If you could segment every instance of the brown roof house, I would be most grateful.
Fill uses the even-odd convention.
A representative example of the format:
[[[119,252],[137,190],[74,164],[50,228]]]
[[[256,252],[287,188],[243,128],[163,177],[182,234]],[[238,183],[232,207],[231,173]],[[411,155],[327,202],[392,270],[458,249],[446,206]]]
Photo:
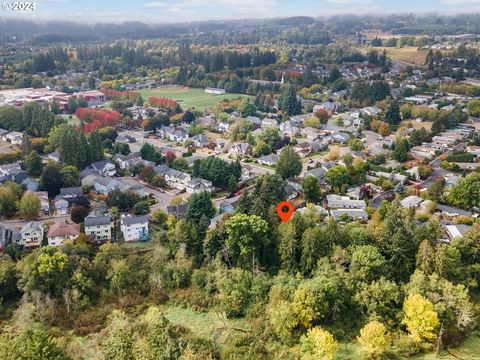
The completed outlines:
[[[77,238],[80,233],[80,224],[70,224],[63,222],[57,222],[50,226],[47,235],[48,244],[51,246],[58,246],[63,245],[65,240],[69,240],[73,241]]]

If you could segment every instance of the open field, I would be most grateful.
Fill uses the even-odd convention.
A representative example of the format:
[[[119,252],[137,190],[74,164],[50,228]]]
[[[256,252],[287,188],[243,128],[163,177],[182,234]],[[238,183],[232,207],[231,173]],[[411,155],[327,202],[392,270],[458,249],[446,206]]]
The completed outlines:
[[[411,124],[414,129],[421,129],[422,127],[426,129],[424,130],[430,131],[432,126],[433,122],[429,121],[417,122],[414,120],[403,120],[400,125],[404,127],[409,127],[409,124]]]
[[[194,334],[199,337],[211,341],[215,333],[219,334],[223,332],[218,330],[225,327],[225,325],[231,329],[235,328],[248,330],[248,326],[243,319],[227,320],[227,324],[223,324],[218,315],[213,312],[204,313],[196,311],[190,308],[174,305],[167,305],[162,308],[164,316],[175,325],[180,325],[188,329]],[[439,357],[436,357],[434,352],[421,355],[409,359],[420,360],[431,360],[440,358],[448,360],[461,359],[480,359],[480,338],[472,336],[464,341],[460,347],[448,349],[449,353],[445,351],[440,352]],[[356,343],[350,343],[340,342],[336,359],[349,360],[359,359],[359,349]],[[405,360],[408,358],[400,357],[394,357],[398,360]]]
[[[394,48],[388,47],[374,47],[377,51],[381,52],[385,49],[388,55],[392,60],[396,60],[417,65],[424,65],[425,63],[426,57],[428,53],[426,50],[419,50],[415,47]]]
[[[178,86],[169,86],[152,89],[146,89],[140,90],[142,97],[146,100],[151,96],[162,97],[177,100],[184,110],[191,108],[195,108],[203,111],[211,108],[219,102],[225,99],[231,100],[232,99],[236,99],[240,97],[246,98],[250,97],[248,95],[236,94],[231,94],[217,95],[205,93],[204,89],[190,88],[186,88]]]
[[[189,308],[173,305],[168,305],[162,308],[165,317],[173,324],[182,326],[188,329],[197,336],[206,340],[211,340],[215,333],[220,334],[225,331],[224,327],[226,326],[232,329],[239,329],[248,330],[248,327],[243,319],[228,319],[226,323],[221,320],[221,316],[212,312],[205,313],[199,312]]]

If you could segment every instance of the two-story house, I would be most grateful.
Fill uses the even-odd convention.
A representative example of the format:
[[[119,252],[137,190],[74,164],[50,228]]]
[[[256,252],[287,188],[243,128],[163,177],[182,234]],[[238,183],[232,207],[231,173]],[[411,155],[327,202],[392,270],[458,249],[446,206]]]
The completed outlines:
[[[97,242],[103,242],[111,239],[112,237],[111,230],[112,226],[110,216],[96,216],[93,214],[91,214],[85,218],[84,223],[84,230],[86,235],[90,237]]]
[[[41,245],[44,235],[44,227],[42,223],[33,221],[30,221],[22,226],[21,231],[20,229],[21,238],[19,242],[20,245],[24,245],[26,247],[37,247]]]
[[[205,191],[210,192],[213,190],[213,186],[212,182],[204,179],[199,178],[195,178],[186,184],[186,192],[190,194],[203,192]]]
[[[125,241],[146,241],[149,239],[149,235],[148,222],[149,218],[148,214],[143,216],[126,216],[121,219],[120,229]]]
[[[47,240],[49,245],[54,246],[58,246],[63,245],[64,241],[68,240],[73,241],[77,238],[80,233],[80,224],[69,224],[65,222],[57,222],[49,227],[47,234]]]

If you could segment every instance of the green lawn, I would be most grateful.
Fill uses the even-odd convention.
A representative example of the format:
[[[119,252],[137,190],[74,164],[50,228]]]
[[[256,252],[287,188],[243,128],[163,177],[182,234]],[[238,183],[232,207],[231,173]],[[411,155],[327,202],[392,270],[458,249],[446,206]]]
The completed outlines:
[[[451,348],[446,351],[441,351],[437,358],[434,352],[424,354],[411,358],[407,358],[399,356],[393,358],[396,360],[435,360],[433,359],[452,360],[458,359],[465,360],[480,360],[480,338],[473,336],[464,341],[460,347],[456,348]],[[351,360],[358,359],[359,357],[358,347],[356,343],[340,343],[336,358],[336,360]]]
[[[153,89],[146,89],[140,90],[142,97],[146,100],[151,96],[162,97],[177,100],[184,110],[186,110],[193,107],[202,111],[209,109],[219,102],[225,99],[231,100],[232,99],[236,99],[240,97],[245,98],[251,97],[247,95],[238,94],[234,94],[214,95],[205,93],[204,89],[178,87],[174,86],[170,86],[166,87],[162,87]]]
[[[173,324],[182,326],[188,329],[197,337],[207,340],[212,340],[213,335],[217,332],[222,333],[221,329],[224,325],[220,319],[220,315],[213,312],[204,313],[196,311],[190,308],[173,305],[167,305],[162,308],[164,316]],[[227,322],[228,326],[248,330],[248,327],[243,319],[229,319]]]

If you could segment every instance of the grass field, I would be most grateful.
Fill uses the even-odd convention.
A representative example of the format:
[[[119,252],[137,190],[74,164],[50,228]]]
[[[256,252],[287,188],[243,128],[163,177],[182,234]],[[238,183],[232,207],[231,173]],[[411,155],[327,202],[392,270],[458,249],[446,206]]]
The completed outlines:
[[[211,108],[219,102],[225,99],[231,100],[232,99],[236,99],[240,97],[244,98],[248,98],[248,95],[236,94],[231,94],[217,95],[205,93],[204,89],[190,88],[186,88],[178,86],[169,86],[167,87],[163,87],[152,89],[139,90],[142,96],[146,101],[151,96],[162,97],[177,100],[184,110],[191,108],[195,108],[204,111]]]
[[[192,310],[192,309],[174,305],[168,305],[162,308],[165,317],[173,324],[182,326],[190,330],[194,335],[207,340],[212,340],[212,336],[217,332],[221,332],[219,329],[226,325],[220,321],[218,315],[212,312],[204,313]],[[234,320],[230,319],[227,321],[228,326],[241,329],[248,330],[248,327],[243,319],[236,319]]]
[[[164,316],[175,325],[180,325],[190,330],[194,335],[206,340],[211,341],[218,329],[224,325],[219,319],[217,315],[213,312],[205,313],[198,312],[191,309],[175,305],[167,305],[162,308]],[[455,360],[453,359],[471,360],[480,359],[480,338],[472,336],[463,342],[460,347],[449,349],[449,353],[445,351],[440,352],[439,356],[435,358],[435,353],[424,354],[410,359],[417,360],[432,360],[436,359]],[[358,346],[356,343],[347,343],[341,342],[339,346],[335,360],[355,360],[360,358]],[[235,319],[237,320],[228,319],[228,327],[237,328],[248,330],[248,324],[242,319]],[[396,356],[394,360],[407,360],[407,358]],[[219,339],[221,344],[221,336]]]
[[[374,47],[378,52],[382,52],[385,49],[388,55],[392,60],[396,60],[414,64],[417,65],[425,65],[426,56],[429,53],[425,50],[419,50],[415,47],[394,48],[386,47]]]
[[[412,124],[413,128],[416,129],[421,129],[422,127],[426,129],[424,130],[430,131],[432,126],[433,122],[429,121],[417,122],[414,120],[403,120],[400,125],[406,128],[410,125],[408,124]]]

